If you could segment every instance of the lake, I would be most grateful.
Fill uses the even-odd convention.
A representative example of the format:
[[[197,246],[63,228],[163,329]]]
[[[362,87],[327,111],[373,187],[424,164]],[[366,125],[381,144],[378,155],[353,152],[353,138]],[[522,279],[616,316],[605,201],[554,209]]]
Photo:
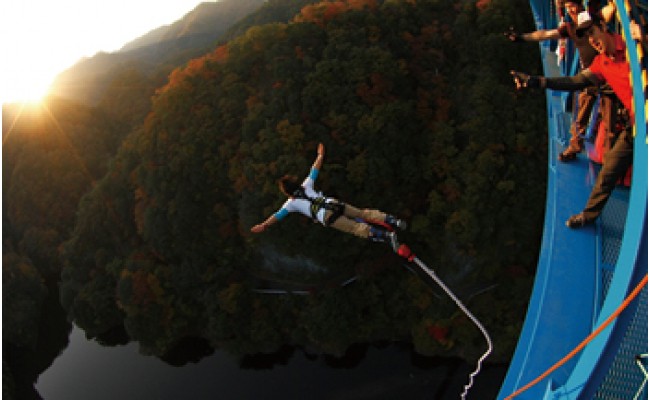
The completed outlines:
[[[64,400],[87,399],[97,400],[190,399],[426,399],[459,399],[470,372],[476,367],[458,359],[430,358],[416,355],[408,344],[354,345],[343,358],[309,354],[300,349],[287,346],[275,354],[237,357],[219,350],[193,363],[175,367],[157,358],[139,354],[136,342],[114,347],[104,347],[94,341],[89,341],[78,327],[71,330],[68,346],[49,368],[41,374],[35,386],[45,400]],[[495,399],[508,366],[486,364],[467,397],[471,399]]]

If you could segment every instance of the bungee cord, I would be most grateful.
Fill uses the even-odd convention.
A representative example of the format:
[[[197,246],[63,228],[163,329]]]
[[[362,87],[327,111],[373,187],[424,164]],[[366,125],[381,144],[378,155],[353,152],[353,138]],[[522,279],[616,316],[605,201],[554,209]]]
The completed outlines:
[[[639,368],[643,374],[644,378],[637,391],[633,399],[633,400],[637,400],[639,399],[648,380],[648,376],[647,371],[641,360],[645,358],[646,360],[648,356],[647,354],[640,354],[636,356],[635,357],[636,363]]]
[[[466,315],[478,328],[485,338],[488,347],[485,353],[478,359],[476,368],[469,376],[469,380],[468,384],[464,386],[464,390],[461,394],[461,399],[465,399],[470,389],[474,383],[474,378],[481,370],[483,361],[491,354],[493,347],[491,339],[488,332],[481,323],[444,283],[437,275],[436,273],[417,257],[413,254],[408,246],[402,244],[396,249],[397,254],[404,258],[409,262],[413,262],[424,272],[435,281]]]
[[[461,400],[465,400],[474,383],[474,379],[481,371],[483,362],[491,353],[493,349],[493,344],[488,332],[481,323],[442,280],[438,276],[435,271],[430,268],[413,253],[407,245],[398,243],[396,233],[387,227],[387,229],[390,233],[388,241],[395,253],[409,262],[415,264],[435,282],[478,328],[484,337],[487,343],[487,349],[483,355],[477,360],[476,369],[469,374],[469,381],[464,387],[464,389],[460,396]],[[256,293],[279,294],[296,293],[291,291],[270,289],[257,289]],[[356,279],[356,277],[344,282],[346,284]],[[308,294],[311,292],[305,291],[299,294]]]

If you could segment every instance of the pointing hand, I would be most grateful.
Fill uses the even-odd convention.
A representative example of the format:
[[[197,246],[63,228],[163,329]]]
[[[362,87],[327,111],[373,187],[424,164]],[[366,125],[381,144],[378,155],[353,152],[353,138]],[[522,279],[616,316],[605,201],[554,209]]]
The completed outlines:
[[[538,88],[541,86],[539,77],[529,75],[522,72],[514,71],[510,71],[511,76],[512,75],[516,85],[517,90],[531,88]]]

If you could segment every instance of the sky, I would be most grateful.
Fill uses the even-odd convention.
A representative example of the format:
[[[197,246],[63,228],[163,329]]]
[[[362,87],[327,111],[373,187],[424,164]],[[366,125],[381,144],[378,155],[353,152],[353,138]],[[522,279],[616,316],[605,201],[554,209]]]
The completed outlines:
[[[108,1],[68,0],[7,0],[0,3],[0,103],[36,100],[43,96],[56,75],[74,64],[83,57],[90,57],[101,51],[110,52],[118,50],[125,44],[160,26],[171,24],[196,7],[202,0],[112,0]]]

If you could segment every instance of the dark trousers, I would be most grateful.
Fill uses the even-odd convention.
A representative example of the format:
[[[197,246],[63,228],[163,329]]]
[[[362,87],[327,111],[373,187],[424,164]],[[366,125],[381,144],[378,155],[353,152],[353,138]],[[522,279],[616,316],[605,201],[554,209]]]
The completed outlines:
[[[600,111],[601,119],[600,123],[604,125],[606,135],[604,144],[605,152],[607,152],[613,145],[616,139],[618,131],[616,131],[621,129],[620,126],[625,126],[629,122],[620,120],[623,117],[619,117],[619,111],[622,111],[627,117],[627,112],[623,112],[623,106],[614,94],[610,94],[602,93],[600,101]],[[617,123],[620,122],[618,129],[617,127]]]
[[[624,177],[628,169],[632,165],[633,159],[633,140],[631,128],[627,128],[621,132],[618,138],[611,149],[605,155],[602,167],[583,212],[584,215],[587,220],[593,220],[599,216],[606,203],[620,178]]]
[[[597,99],[597,95],[591,87],[580,92],[577,97],[578,108],[577,110],[575,119],[570,130],[571,138],[568,148],[574,151],[581,151],[583,147],[583,138],[590,121],[592,109]]]

